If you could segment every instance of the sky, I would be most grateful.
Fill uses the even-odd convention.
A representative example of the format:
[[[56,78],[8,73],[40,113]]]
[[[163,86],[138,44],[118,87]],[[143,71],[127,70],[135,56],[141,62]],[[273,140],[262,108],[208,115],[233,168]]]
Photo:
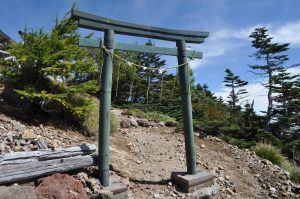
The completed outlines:
[[[252,74],[249,65],[259,63],[255,58],[250,56],[255,50],[251,45],[251,40],[249,36],[255,28],[266,26],[275,43],[290,43],[290,48],[287,53],[290,59],[285,66],[289,66],[300,62],[300,0],[294,0],[181,0],[105,0],[76,0],[77,7],[83,11],[106,17],[135,23],[159,27],[199,31],[208,31],[211,35],[201,44],[188,44],[192,49],[203,52],[204,58],[190,63],[195,75],[196,82],[202,84],[206,83],[211,91],[217,96],[222,96],[225,100],[230,91],[224,87],[223,81],[226,67],[231,69],[237,75],[250,83],[246,87],[249,93],[248,101],[254,101],[255,112],[265,111],[267,107],[267,100],[266,91],[259,82],[267,81]],[[74,1],[68,0],[0,0],[0,29],[16,41],[21,41],[17,32],[26,26],[35,30],[42,28],[48,32],[54,24],[56,17],[63,17],[70,9]],[[120,42],[143,44],[149,39],[117,35],[116,40]],[[157,40],[153,40],[156,46],[175,47],[175,43]],[[176,57],[163,57],[167,62],[167,66],[177,65]],[[102,37],[103,33],[87,30],[81,30],[83,35],[93,32],[95,37]],[[294,74],[300,73],[300,66],[289,70]]]

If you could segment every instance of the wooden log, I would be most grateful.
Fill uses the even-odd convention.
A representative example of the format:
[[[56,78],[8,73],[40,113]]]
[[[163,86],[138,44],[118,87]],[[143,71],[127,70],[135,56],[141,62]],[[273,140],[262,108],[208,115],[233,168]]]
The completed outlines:
[[[71,157],[42,161],[11,165],[6,165],[0,166],[0,185],[20,181],[26,180],[59,172],[65,172],[70,170],[77,169],[96,164],[96,154],[92,155],[80,156]]]
[[[50,149],[41,150],[37,151],[23,152],[5,153],[0,155],[0,167],[1,165],[12,164],[21,164],[27,162],[35,162],[45,160],[61,158],[68,157],[91,154],[95,152],[97,147],[95,146],[97,145],[89,144],[84,144],[79,146],[66,148],[60,148],[52,150]]]

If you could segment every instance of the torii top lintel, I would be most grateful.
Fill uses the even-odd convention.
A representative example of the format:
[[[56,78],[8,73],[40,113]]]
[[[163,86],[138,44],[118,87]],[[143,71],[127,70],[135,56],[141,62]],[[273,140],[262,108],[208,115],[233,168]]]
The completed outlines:
[[[105,17],[99,16],[84,12],[78,10],[72,9],[71,14],[71,18],[78,21],[78,26],[84,28],[95,30],[98,30],[102,31],[110,29],[115,31],[116,33],[126,35],[144,37],[164,40],[171,41],[176,41],[183,40],[188,43],[203,43],[205,38],[209,36],[209,32],[197,31],[188,31],[184,30],[168,29],[149,26],[131,23],[117,20],[111,19]]]

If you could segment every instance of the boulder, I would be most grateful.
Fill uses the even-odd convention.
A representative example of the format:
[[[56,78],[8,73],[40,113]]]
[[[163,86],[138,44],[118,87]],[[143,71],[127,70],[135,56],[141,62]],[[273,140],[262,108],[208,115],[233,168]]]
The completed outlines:
[[[55,199],[87,199],[89,198],[84,187],[83,187],[82,183],[71,176],[66,174],[60,174],[59,173],[48,177],[42,178],[40,183],[36,188],[35,190],[37,194],[39,199],[50,199],[48,198]]]
[[[136,118],[131,117],[129,118],[131,126],[136,128],[139,127],[139,126],[136,120],[134,119]]]
[[[140,119],[136,121],[138,124],[138,125],[143,127],[147,127],[151,126],[150,122],[148,120],[144,119]]]
[[[165,126],[170,127],[177,127],[177,122],[171,121],[167,121],[165,124]]]
[[[122,118],[120,121],[120,127],[123,128],[130,128],[131,127],[131,123],[130,119],[126,118]]]

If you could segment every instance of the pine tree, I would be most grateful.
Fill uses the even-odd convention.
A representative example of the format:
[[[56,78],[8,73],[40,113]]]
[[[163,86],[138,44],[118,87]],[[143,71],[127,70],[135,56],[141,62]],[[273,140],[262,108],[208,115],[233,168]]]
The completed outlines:
[[[249,37],[252,38],[252,45],[256,50],[253,56],[264,64],[260,65],[258,64],[249,66],[255,71],[254,73],[260,76],[268,78],[268,82],[263,85],[268,89],[268,106],[266,114],[265,129],[269,131],[270,122],[272,114],[273,106],[273,100],[272,96],[273,92],[273,81],[274,81],[273,77],[275,72],[277,72],[288,59],[287,55],[281,54],[288,50],[289,43],[281,44],[271,42],[273,38],[268,35],[268,31],[265,27],[261,27],[254,30]]]
[[[239,101],[247,96],[244,95],[247,94],[247,91],[241,87],[247,86],[248,82],[244,81],[239,78],[239,76],[234,75],[234,74],[231,70],[227,68],[225,71],[226,73],[226,75],[223,82],[225,83],[225,86],[230,88],[231,89],[230,93],[228,97],[229,100],[227,101],[233,115],[234,120],[234,124],[237,124],[238,116],[238,112],[240,109],[240,105],[237,103],[241,102]]]
[[[4,72],[6,79],[6,88],[9,88],[16,92],[21,97],[30,100],[34,105],[38,105],[40,109],[46,112],[56,112],[57,107],[62,107],[70,112],[76,117],[81,117],[88,113],[92,106],[90,96],[98,91],[99,86],[93,77],[97,70],[96,64],[88,54],[86,50],[79,47],[77,42],[79,35],[76,23],[65,18],[61,20],[56,20],[56,23],[50,33],[41,30],[37,31],[29,31],[26,29],[21,35],[23,42],[15,43],[10,46],[9,52],[16,57],[17,62],[12,61],[8,61],[4,64],[7,66]]]
[[[245,109],[243,113],[244,121],[244,127],[247,128],[251,126],[251,119],[254,114],[255,116],[254,109],[254,99],[251,104],[247,101],[247,102],[244,107]]]
[[[291,124],[295,123],[297,115],[299,110],[299,106],[297,106],[295,102],[299,101],[300,100],[299,95],[299,91],[297,88],[297,80],[296,78],[300,76],[298,75],[292,75],[284,68],[280,68],[278,73],[273,76],[274,82],[273,91],[274,89],[274,94],[276,94],[273,98],[275,103],[274,108],[273,114],[278,124],[279,128],[281,134],[285,132],[286,133],[288,132],[291,126]]]
[[[165,60],[161,60],[160,56],[156,54],[142,53],[139,54],[140,65],[147,67],[147,69],[140,69],[139,73],[143,78],[144,79],[143,84],[145,87],[146,92],[145,93],[145,103],[148,104],[150,100],[150,98],[159,100],[159,82],[160,82],[158,69],[159,69],[165,65]],[[150,46],[154,46],[154,43],[150,40],[144,45]],[[154,94],[150,97],[150,93]],[[158,70],[153,70],[153,69],[157,69]]]

